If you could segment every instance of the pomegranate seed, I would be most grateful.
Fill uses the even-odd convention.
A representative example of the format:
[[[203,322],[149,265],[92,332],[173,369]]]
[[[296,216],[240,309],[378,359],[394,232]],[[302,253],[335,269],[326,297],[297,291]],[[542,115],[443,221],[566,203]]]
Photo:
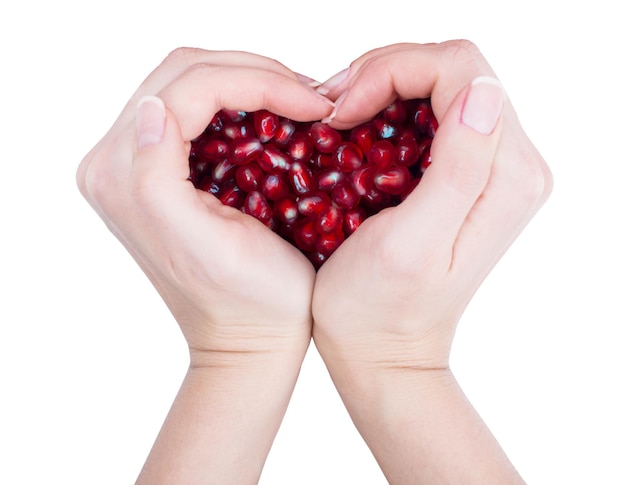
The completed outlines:
[[[403,137],[400,141],[396,148],[397,154],[397,164],[404,166],[411,166],[416,163],[418,159],[420,154],[420,150],[418,145],[414,137]]]
[[[337,169],[330,170],[326,170],[318,173],[317,178],[318,189],[327,192],[331,192],[336,186],[345,182],[347,178],[345,173]]]
[[[282,119],[280,121],[273,139],[274,142],[279,145],[284,146],[288,144],[292,136],[296,131],[296,126],[291,120],[287,119]]]
[[[249,162],[258,157],[264,150],[262,143],[259,139],[248,136],[243,136],[233,140],[230,149],[230,158],[233,163],[241,165]]]
[[[420,156],[419,162],[420,164],[420,169],[422,173],[429,167],[432,162],[430,152],[430,145],[429,145],[424,148],[424,150]]]
[[[204,178],[198,185],[198,189],[212,194],[213,195],[218,196],[221,186],[218,182],[214,181],[210,175]]]
[[[235,173],[235,179],[239,187],[246,192],[251,192],[259,189],[264,176],[264,172],[258,164],[254,162],[238,167]]]
[[[372,189],[374,182],[374,175],[375,173],[373,167],[367,166],[360,169],[354,171],[351,175],[351,182],[352,186],[359,195],[365,195]]]
[[[376,174],[374,181],[375,186],[383,192],[395,195],[400,195],[407,189],[411,176],[407,168],[403,166],[396,166]]]
[[[293,160],[303,161],[308,162],[313,154],[314,148],[313,142],[310,136],[306,133],[302,132],[298,132],[292,136],[288,146],[287,152]]]
[[[353,128],[350,133],[350,140],[358,145],[361,149],[362,153],[368,153],[370,149],[377,139],[377,131],[371,123],[367,123],[369,124],[359,125]]]
[[[285,172],[273,172],[266,175],[261,185],[263,194],[268,200],[275,201],[289,195],[289,187]]]
[[[333,153],[339,146],[342,140],[342,136],[338,131],[324,123],[318,122],[314,122],[310,130],[315,147],[322,153]]]
[[[334,155],[334,162],[339,169],[345,172],[351,172],[359,168],[363,162],[363,154],[360,148],[353,142],[347,141],[340,144],[337,148]]]
[[[338,185],[332,189],[331,196],[332,202],[337,206],[342,209],[351,209],[357,206],[360,200],[360,195],[351,186],[347,185]]]
[[[213,180],[219,183],[224,182],[233,177],[237,168],[237,165],[233,163],[228,159],[224,159],[213,167],[212,174]]]
[[[274,205],[274,210],[276,215],[278,219],[287,225],[291,226],[298,220],[299,216],[298,205],[295,198],[287,196],[276,201]]]
[[[196,188],[214,195],[222,202],[258,219],[270,229],[295,246],[308,257],[317,270],[345,239],[356,231],[366,218],[385,208],[397,205],[418,186],[422,173],[431,163],[430,146],[438,125],[428,99],[392,102],[370,121],[354,127],[350,130],[339,131],[321,122],[296,122],[264,110],[251,113],[226,108],[215,114],[201,135],[191,141],[188,178]]]
[[[400,100],[396,100],[386,108],[382,112],[385,119],[391,123],[396,124],[401,124],[405,122],[407,117],[407,111],[405,103],[401,102]]]
[[[389,167],[398,162],[396,147],[388,140],[380,140],[374,143],[367,154],[367,161],[380,169],[384,169]]]
[[[200,159],[202,159],[213,162],[217,162],[223,160],[228,156],[230,147],[229,141],[219,135],[205,140],[204,139],[195,145],[195,151]]]
[[[350,235],[354,233],[367,217],[366,212],[363,208],[359,207],[344,212],[344,216],[343,227],[346,235]]]
[[[245,194],[242,189],[238,186],[234,180],[232,180],[220,190],[219,195],[219,199],[224,205],[236,208],[240,208],[243,203],[245,198]]]
[[[313,192],[301,197],[298,201],[298,208],[300,213],[305,216],[316,216],[325,208],[330,207],[332,203],[330,197],[325,192]]]
[[[316,230],[320,233],[333,233],[338,231],[342,228],[343,218],[341,211],[336,206],[329,206],[321,210],[318,215],[316,221]]]
[[[288,170],[290,166],[291,162],[290,158],[277,147],[270,145],[266,145],[258,160],[259,165],[266,171],[269,172],[276,170]]]
[[[279,119],[277,115],[266,110],[261,110],[254,113],[254,125],[256,133],[261,143],[266,143],[274,137],[278,129],[279,123]]]
[[[266,198],[261,192],[253,191],[248,194],[245,199],[244,204],[242,209],[244,213],[248,214],[265,223],[271,219],[273,214],[270,206]]]
[[[331,233],[320,233],[315,243],[315,250],[324,255],[329,256],[338,248],[345,239],[343,232],[338,231]]]
[[[302,219],[295,223],[293,231],[293,237],[297,247],[304,251],[311,251],[315,250],[315,246],[318,234],[316,230],[314,221],[310,219]]]
[[[295,162],[291,164],[288,172],[289,176],[289,181],[296,195],[303,195],[309,192],[315,188],[315,180],[310,169],[300,162]]]

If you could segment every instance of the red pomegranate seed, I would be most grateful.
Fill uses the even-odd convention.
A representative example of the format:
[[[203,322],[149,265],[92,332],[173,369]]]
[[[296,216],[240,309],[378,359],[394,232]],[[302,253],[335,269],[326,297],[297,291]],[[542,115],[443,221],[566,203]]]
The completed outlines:
[[[349,185],[338,185],[332,189],[331,196],[332,202],[338,207],[342,209],[351,209],[357,206],[360,200],[360,195]]]
[[[259,110],[254,113],[254,125],[257,136],[262,143],[266,143],[274,137],[278,129],[279,123],[279,119],[277,115],[266,110]]]
[[[264,150],[260,155],[258,159],[259,166],[267,172],[270,172],[276,170],[288,170],[290,166],[291,162],[290,158],[277,147],[272,145],[266,145]]]
[[[329,206],[320,211],[316,219],[316,230],[320,233],[333,233],[341,230],[343,221],[343,216],[340,210],[334,206]]]
[[[401,124],[405,122],[407,117],[407,112],[405,104],[401,100],[397,100],[392,103],[386,108],[382,112],[385,119],[391,123],[396,124]]]
[[[285,172],[273,172],[266,175],[261,185],[261,191],[269,201],[275,201],[289,195],[289,185],[286,177]]]
[[[393,124],[389,122],[383,118],[376,118],[373,122],[375,128],[379,139],[384,139],[394,141],[399,137],[400,133],[398,126]]]
[[[332,202],[328,194],[319,191],[317,192],[312,192],[298,199],[298,208],[300,213],[305,216],[317,216],[323,209],[331,206]]]
[[[301,219],[295,223],[293,231],[293,236],[296,246],[303,251],[311,251],[315,250],[315,246],[318,235],[317,231],[315,229],[315,224],[313,220],[309,219]]]
[[[200,140],[196,145],[194,150],[198,157],[207,161],[216,162],[223,160],[228,156],[230,148],[230,141],[220,136],[216,136],[209,138]]]
[[[259,139],[248,136],[240,137],[233,140],[230,146],[230,158],[233,163],[241,165],[249,162],[258,157],[264,150],[263,145]]]
[[[339,145],[335,152],[334,159],[335,164],[342,172],[351,172],[359,168],[363,162],[363,154],[360,148],[354,142],[346,141]]]
[[[402,194],[408,187],[411,176],[408,169],[403,166],[396,166],[380,172],[374,177],[374,183],[377,188],[386,193],[396,195]]]
[[[276,201],[274,205],[274,211],[277,218],[284,223],[291,226],[298,220],[299,216],[298,205],[294,197],[287,196]]]
[[[213,166],[212,174],[213,180],[219,183],[223,183],[233,177],[237,168],[237,165],[233,163],[228,159],[226,159]]]
[[[343,226],[346,236],[353,234],[366,218],[367,216],[366,212],[363,208],[359,207],[347,211],[344,213],[344,217]]]
[[[308,133],[298,132],[293,135],[288,145],[287,153],[290,155],[293,160],[308,162],[313,154],[314,148],[313,142]]]
[[[390,167],[398,161],[396,147],[388,140],[380,140],[374,143],[367,154],[367,161],[380,169],[384,169]]]
[[[262,222],[267,223],[272,218],[273,212],[266,198],[261,192],[253,191],[248,194],[245,199],[244,204],[242,209],[244,213],[251,215]]]
[[[292,136],[296,131],[296,126],[291,120],[287,119],[282,119],[279,123],[275,134],[273,138],[274,142],[279,145],[284,146],[288,144]]]
[[[231,122],[236,123],[240,122],[247,118],[247,112],[242,110],[222,109],[221,114]]]
[[[219,195],[220,200],[224,205],[236,208],[240,208],[243,203],[245,198],[245,194],[242,189],[238,186],[234,180],[232,180],[228,183],[220,190]]]
[[[362,153],[368,153],[372,145],[376,142],[377,138],[377,132],[372,123],[366,123],[368,124],[359,125],[353,128],[350,133],[350,140],[358,145],[361,149]]]
[[[251,123],[247,122],[241,123],[235,123],[231,122],[224,125],[223,130],[222,130],[225,135],[232,140],[237,138],[249,136],[255,136],[254,129]]]
[[[345,173],[337,169],[330,170],[325,170],[318,173],[317,178],[317,189],[327,192],[331,192],[337,185],[342,184],[346,182],[347,178]]]
[[[235,179],[238,185],[243,191],[248,192],[254,191],[260,188],[264,176],[264,172],[258,164],[254,162],[252,162],[245,165],[238,167],[235,173]]]
[[[403,137],[399,142],[396,148],[397,154],[397,164],[404,166],[411,166],[416,163],[419,157],[420,153],[419,147],[414,137]]]
[[[299,195],[303,195],[314,189],[316,185],[313,175],[310,169],[301,162],[293,162],[290,167],[288,172],[289,176],[289,181],[295,194]]]
[[[337,130],[324,123],[316,122],[312,124],[310,131],[314,145],[321,153],[333,153],[339,146],[342,140],[341,134]]]
[[[374,183],[374,177],[375,173],[374,168],[370,166],[366,166],[354,171],[350,174],[351,178],[351,182],[352,186],[358,194],[362,196],[367,194],[372,188]]]
[[[331,233],[319,233],[319,234],[316,240],[315,247],[316,251],[324,255],[329,256],[341,245],[345,239],[345,237],[342,231],[338,231]]]
[[[198,185],[198,189],[212,194],[212,195],[218,196],[221,186],[218,182],[214,181],[210,175],[204,177]]]
[[[332,154],[317,152],[311,159],[311,164],[318,169],[335,168],[335,164],[333,160],[333,156]]]

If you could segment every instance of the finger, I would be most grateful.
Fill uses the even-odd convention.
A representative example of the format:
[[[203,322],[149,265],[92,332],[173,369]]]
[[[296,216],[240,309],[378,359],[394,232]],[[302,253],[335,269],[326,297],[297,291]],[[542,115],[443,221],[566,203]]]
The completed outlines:
[[[541,156],[521,130],[512,131],[512,124],[508,122],[508,118],[514,116],[514,111],[505,108],[504,115],[507,119],[507,124],[503,129],[498,155],[491,171],[490,179],[480,198],[473,207],[458,235],[453,252],[455,256],[450,269],[471,279],[474,285],[482,280],[506,251],[548,198],[552,190],[553,181],[551,172]]]
[[[501,116],[505,95],[501,85],[494,77],[479,77],[474,80],[458,94],[443,118],[431,148],[432,163],[426,171],[419,185],[396,210],[395,216],[403,221],[401,230],[409,233],[398,239],[406,241],[408,252],[415,246],[440,250],[444,247],[452,248],[470,212],[481,196],[489,180],[502,128]]]
[[[187,140],[191,140],[202,132],[216,112],[223,108],[250,111],[266,109],[283,116],[299,121],[321,119],[332,111],[333,103],[296,78],[272,71],[238,66],[229,67],[198,64],[188,70],[158,93],[179,121],[183,136]]]
[[[466,41],[455,41],[441,44],[403,45],[371,55],[360,61],[356,67],[333,113],[331,125],[339,129],[346,129],[370,119],[397,97],[407,99],[431,97],[433,107],[436,117],[441,117],[458,92],[473,79],[480,76],[494,76],[493,71],[479,51],[474,45]]]
[[[146,78],[135,92],[118,118],[123,123],[134,118],[137,104],[142,97],[148,95],[155,95],[182,75],[189,69],[196,65],[229,66],[245,66],[252,69],[259,69],[278,73],[298,80],[297,75],[281,63],[271,58],[243,51],[213,51],[196,48],[178,48],[171,52]]]

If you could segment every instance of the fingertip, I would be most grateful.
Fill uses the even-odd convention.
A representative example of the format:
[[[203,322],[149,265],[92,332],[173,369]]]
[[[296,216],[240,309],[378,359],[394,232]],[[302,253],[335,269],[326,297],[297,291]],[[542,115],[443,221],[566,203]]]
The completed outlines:
[[[506,95],[501,84],[496,78],[487,76],[478,76],[471,83],[462,108],[461,117],[461,122],[480,134],[485,135],[491,135],[494,130],[501,115]]]
[[[161,142],[165,130],[166,116],[165,106],[162,100],[155,96],[143,96],[137,104],[135,120],[136,130],[136,142],[138,150],[150,146],[155,145]]]

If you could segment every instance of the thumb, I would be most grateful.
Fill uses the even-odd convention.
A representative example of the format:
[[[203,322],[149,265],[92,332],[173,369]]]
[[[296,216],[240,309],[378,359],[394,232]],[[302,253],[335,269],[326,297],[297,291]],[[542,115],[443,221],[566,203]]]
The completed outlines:
[[[186,180],[189,174],[188,156],[178,122],[172,113],[167,110],[162,100],[155,96],[144,96],[138,101],[135,118],[136,136],[136,145],[133,163],[133,176],[140,180],[149,180],[156,175],[162,184],[168,179],[170,183]]]
[[[459,93],[449,107],[439,126],[431,147],[432,164],[428,167],[417,189],[413,191],[403,205],[406,212],[402,217],[409,223],[406,228],[412,227],[418,230],[422,237],[433,238],[437,245],[448,241],[452,244],[472,208],[484,190],[491,175],[491,170],[499,141],[502,121],[501,116],[505,94],[499,81],[490,77],[478,77],[463,89]]]

